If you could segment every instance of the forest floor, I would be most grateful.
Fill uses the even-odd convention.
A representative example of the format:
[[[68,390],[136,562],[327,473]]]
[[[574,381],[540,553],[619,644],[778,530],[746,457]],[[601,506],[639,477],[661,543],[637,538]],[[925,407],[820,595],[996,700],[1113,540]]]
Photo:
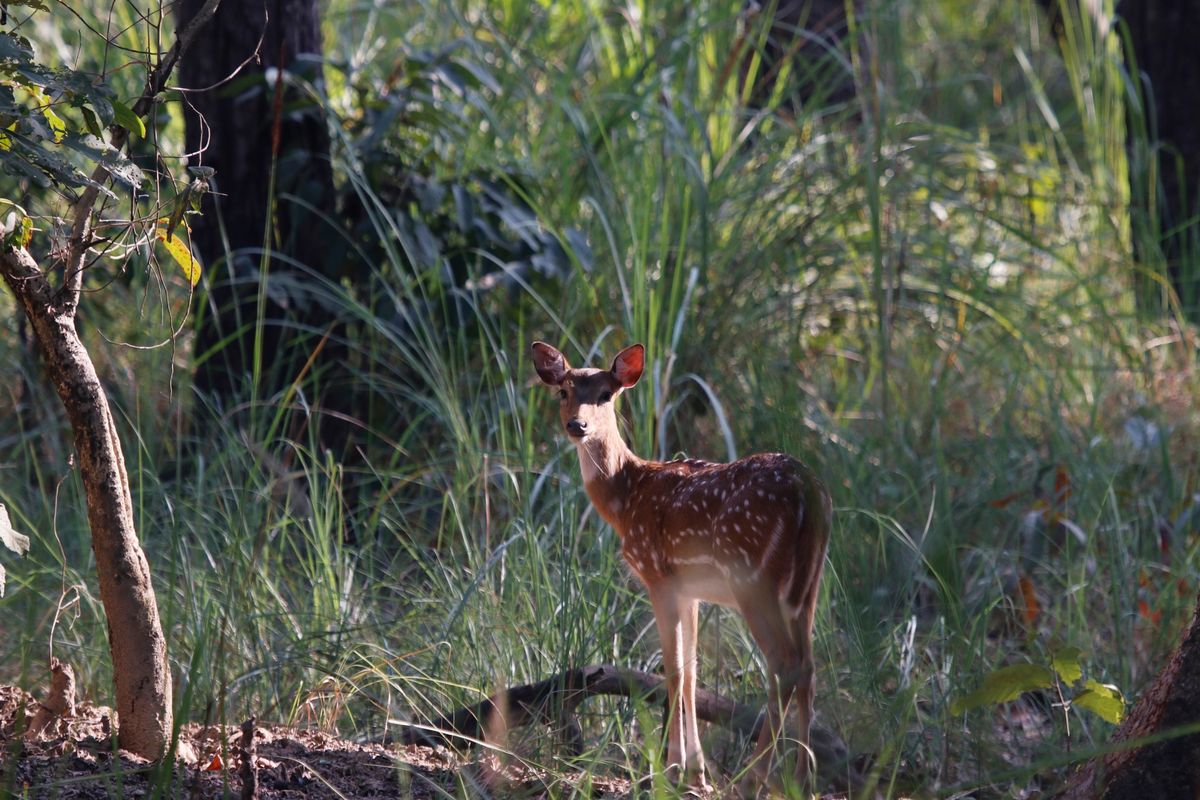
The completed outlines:
[[[37,737],[21,735],[40,708],[36,698],[15,687],[0,686],[0,797],[72,800],[124,797],[243,798],[243,772],[240,755],[242,732],[238,726],[184,724],[179,736],[173,774],[166,776],[161,768],[124,751],[113,751],[110,708],[83,703],[76,706],[74,714],[56,719]],[[289,798],[421,798],[469,796],[530,798],[572,795],[569,776],[543,774],[519,764],[504,765],[490,757],[466,759],[440,746],[359,744],[322,731],[261,723],[254,726],[256,797],[265,800]],[[629,797],[633,791],[630,780],[591,776],[592,797]]]

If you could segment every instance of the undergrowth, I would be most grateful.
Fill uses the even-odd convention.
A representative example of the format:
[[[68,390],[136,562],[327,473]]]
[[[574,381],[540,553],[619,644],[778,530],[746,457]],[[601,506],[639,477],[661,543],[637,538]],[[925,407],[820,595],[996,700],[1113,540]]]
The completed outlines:
[[[357,391],[371,398],[361,458],[339,464],[315,439],[315,387],[224,412],[190,390],[187,334],[149,351],[120,344],[160,341],[176,322],[146,309],[183,306],[183,281],[131,280],[90,297],[87,334],[122,424],[139,527],[153,569],[184,719],[235,722],[251,714],[368,737],[482,698],[494,690],[596,662],[656,670],[661,656],[648,601],[621,563],[615,536],[590,509],[549,393],[537,384],[526,352],[535,337],[561,345],[573,362],[603,364],[626,342],[647,344],[647,379],[622,400],[631,443],[642,456],[723,458],[784,449],[820,467],[837,507],[817,625],[819,723],[842,735],[871,781],[889,796],[975,791],[982,798],[1046,787],[1065,775],[1064,749],[1078,757],[1107,740],[1112,725],[1044,693],[955,715],[950,706],[997,668],[1079,648],[1087,675],[1135,697],[1173,646],[1196,593],[1196,445],[1194,332],[1138,310],[1125,143],[1128,96],[1119,47],[1075,17],[1056,43],[1032,3],[880,3],[851,22],[854,46],[814,67],[827,80],[853,80],[857,100],[796,105],[781,87],[759,111],[747,105],[734,52],[763,34],[764,19],[742,19],[720,4],[505,3],[332,3],[325,11],[329,119],[339,184],[361,204],[372,249],[358,251],[366,287],[322,285],[345,319]],[[9,562],[0,641],[0,677],[30,688],[41,682],[48,652],[73,663],[84,695],[108,702],[111,679],[80,488],[65,427],[5,296],[1,298],[0,499],[35,542],[27,559]],[[428,179],[477,190],[492,175],[528,213],[523,223],[561,248],[561,268],[521,270],[484,248],[467,252],[455,278],[421,232],[423,209],[396,208],[380,152],[419,154]],[[659,744],[657,714],[636,703],[596,700],[586,708],[584,753],[572,757],[541,731],[508,743],[503,752],[555,773],[644,774]],[[751,703],[762,695],[761,659],[736,613],[704,611],[700,678],[706,686]],[[356,90],[425,64],[433,92],[413,97],[414,119],[372,129]],[[748,751],[712,730],[718,769],[736,774]]]

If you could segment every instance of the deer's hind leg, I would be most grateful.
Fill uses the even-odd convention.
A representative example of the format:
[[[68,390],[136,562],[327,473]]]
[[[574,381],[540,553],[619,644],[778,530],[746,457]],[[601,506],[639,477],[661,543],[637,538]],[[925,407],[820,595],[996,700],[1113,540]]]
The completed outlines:
[[[819,562],[809,568],[814,574],[810,575],[805,585],[806,589],[800,595],[798,604],[791,607],[785,602],[784,609],[789,629],[798,657],[797,683],[795,691],[798,709],[798,736],[800,744],[795,771],[795,778],[798,785],[803,786],[810,776],[810,769],[813,764],[813,755],[810,746],[810,733],[815,695],[815,664],[813,652],[813,627],[823,563]]]
[[[766,717],[753,757],[753,773],[762,785],[772,773],[771,764],[779,739],[783,732],[788,706],[802,677],[802,656],[793,639],[791,626],[776,592],[760,583],[752,583],[734,587],[738,604],[754,639],[763,653],[767,670],[767,698]]]

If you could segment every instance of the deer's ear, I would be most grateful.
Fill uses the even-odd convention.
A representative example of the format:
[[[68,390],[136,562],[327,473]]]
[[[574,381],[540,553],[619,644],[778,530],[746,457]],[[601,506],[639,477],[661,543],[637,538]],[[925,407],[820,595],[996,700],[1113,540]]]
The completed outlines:
[[[614,360],[611,371],[614,377],[623,388],[630,388],[636,384],[643,373],[645,360],[645,353],[643,345],[635,344],[621,351]]]
[[[544,383],[554,386],[560,385],[567,371],[570,367],[562,353],[552,346],[540,341],[535,341],[532,345],[532,353],[535,369]]]

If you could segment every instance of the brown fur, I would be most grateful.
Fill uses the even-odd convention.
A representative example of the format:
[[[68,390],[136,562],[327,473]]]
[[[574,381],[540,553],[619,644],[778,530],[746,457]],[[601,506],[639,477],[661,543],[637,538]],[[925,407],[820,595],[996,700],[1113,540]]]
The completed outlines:
[[[798,695],[802,744],[807,745],[814,690],[811,632],[831,520],[830,496],[816,474],[796,459],[780,453],[758,454],[725,465],[691,459],[668,462],[645,461],[632,453],[619,434],[614,406],[617,396],[637,383],[644,368],[644,348],[636,344],[620,352],[609,370],[571,368],[562,353],[537,341],[533,346],[534,365],[543,381],[559,390],[561,423],[579,452],[586,490],[597,511],[619,533],[624,559],[647,587],[663,642],[664,664],[672,710],[668,731],[668,769],[680,770],[704,787],[704,764],[695,717],[696,629],[698,600],[720,603],[741,610],[768,663],[768,717],[756,753],[755,771],[765,776],[791,696]],[[798,782],[807,778],[809,754],[803,749],[795,767]]]

